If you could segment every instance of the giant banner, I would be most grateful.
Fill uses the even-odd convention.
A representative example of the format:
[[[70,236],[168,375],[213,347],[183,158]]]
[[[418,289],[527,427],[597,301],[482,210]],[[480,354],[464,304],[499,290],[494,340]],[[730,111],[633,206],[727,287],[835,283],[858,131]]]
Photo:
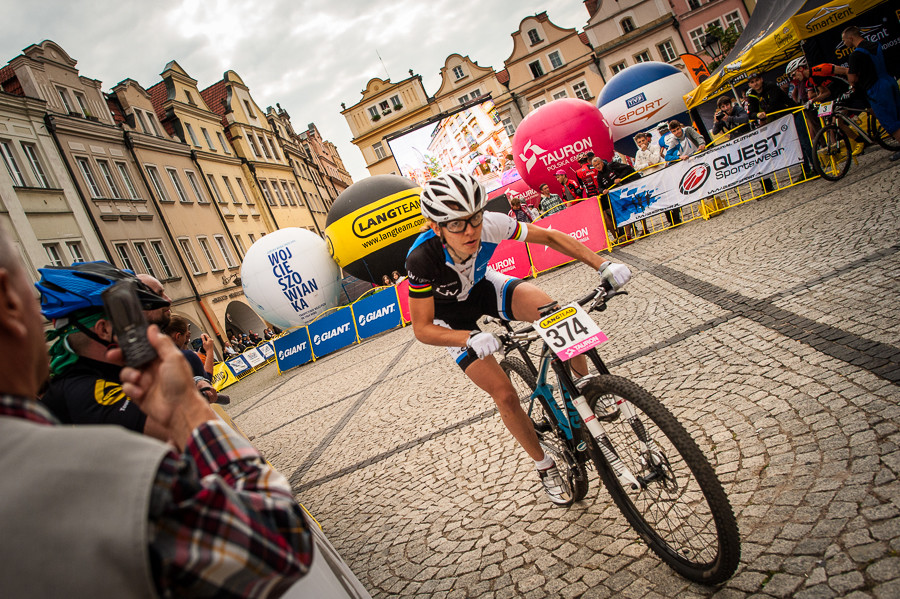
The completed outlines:
[[[306,326],[293,331],[274,340],[274,348],[278,365],[279,371],[282,372],[309,362],[313,358],[308,332]]]
[[[599,204],[596,198],[591,198],[571,206],[550,216],[538,220],[535,224],[548,229],[559,230],[582,242],[595,253],[608,248],[608,239],[603,224]],[[528,244],[529,252],[535,273],[540,272],[573,261],[570,257],[541,244],[536,245]]]
[[[356,332],[353,325],[353,313],[350,307],[345,307],[308,325],[308,330],[314,354],[317,358],[340,349],[357,341]]]
[[[370,337],[401,325],[401,316],[396,294],[391,287],[373,294],[352,304],[353,315],[356,323],[356,330],[360,338]]]
[[[787,115],[775,121],[707,151],[669,165],[662,170],[610,191],[609,196],[616,224],[622,226],[696,201],[759,178],[802,161],[802,152],[792,115]]]

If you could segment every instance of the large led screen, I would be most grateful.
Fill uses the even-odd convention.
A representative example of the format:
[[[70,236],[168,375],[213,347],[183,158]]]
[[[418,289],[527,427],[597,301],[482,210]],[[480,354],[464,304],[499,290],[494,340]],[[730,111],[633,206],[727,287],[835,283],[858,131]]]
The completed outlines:
[[[401,175],[415,181],[420,185],[444,172],[461,171],[473,175],[481,181],[488,193],[521,178],[516,170],[512,156],[512,143],[490,99],[461,109],[434,121],[427,122],[412,130],[387,140]]]

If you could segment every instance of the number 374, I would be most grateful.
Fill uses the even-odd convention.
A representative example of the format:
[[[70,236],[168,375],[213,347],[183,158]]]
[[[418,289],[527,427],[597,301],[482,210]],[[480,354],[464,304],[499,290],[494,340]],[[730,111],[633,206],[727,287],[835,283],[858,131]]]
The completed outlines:
[[[589,331],[576,317],[570,320],[564,320],[546,332],[554,348],[562,348],[569,344],[573,343],[581,337],[588,335]]]

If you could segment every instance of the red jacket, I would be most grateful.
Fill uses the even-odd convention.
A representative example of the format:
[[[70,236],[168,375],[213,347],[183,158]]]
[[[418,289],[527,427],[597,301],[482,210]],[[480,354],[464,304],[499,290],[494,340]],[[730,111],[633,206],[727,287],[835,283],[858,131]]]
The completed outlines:
[[[585,164],[575,173],[581,182],[583,191],[583,197],[590,197],[599,195],[600,191],[597,172],[592,166]]]

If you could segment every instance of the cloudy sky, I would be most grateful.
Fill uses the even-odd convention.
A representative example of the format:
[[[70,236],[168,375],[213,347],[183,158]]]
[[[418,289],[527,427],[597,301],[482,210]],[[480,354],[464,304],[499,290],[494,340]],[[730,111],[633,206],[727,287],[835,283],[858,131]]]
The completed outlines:
[[[62,46],[77,62],[81,75],[101,80],[105,91],[129,77],[148,87],[158,82],[166,63],[174,59],[198,82],[201,89],[219,81],[226,70],[234,69],[248,85],[256,101],[263,109],[278,102],[289,112],[296,129],[304,129],[307,123],[315,122],[323,136],[336,144],[354,180],[368,176],[360,152],[350,142],[351,134],[341,111],[341,101],[350,106],[360,101],[361,91],[373,76],[401,81],[410,69],[422,76],[426,91],[433,95],[439,87],[439,71],[449,53],[461,53],[482,65],[501,70],[512,49],[511,35],[524,17],[546,10],[550,19],[561,27],[583,29],[588,15],[581,0],[396,0],[389,2],[350,0],[261,0],[254,2],[227,0],[158,0],[151,2],[129,0],[0,0],[4,24],[0,45],[0,66],[16,56],[26,47],[49,38]]]

